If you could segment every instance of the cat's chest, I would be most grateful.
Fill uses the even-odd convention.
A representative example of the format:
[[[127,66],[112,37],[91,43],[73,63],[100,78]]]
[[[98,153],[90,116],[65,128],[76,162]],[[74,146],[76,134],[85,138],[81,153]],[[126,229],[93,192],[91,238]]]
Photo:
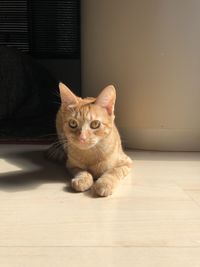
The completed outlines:
[[[107,161],[100,161],[102,162],[97,162],[96,164],[88,166],[87,170],[92,174],[95,179],[95,177],[97,178],[99,177],[104,173],[110,168],[113,167],[111,163],[110,161],[110,163]]]
[[[110,168],[113,166],[114,166],[115,160],[116,162],[114,155],[110,156],[96,153],[84,153],[84,151],[78,154],[69,153],[68,157],[69,165],[72,166],[77,167],[81,169],[89,171],[94,177],[98,177],[100,176]]]

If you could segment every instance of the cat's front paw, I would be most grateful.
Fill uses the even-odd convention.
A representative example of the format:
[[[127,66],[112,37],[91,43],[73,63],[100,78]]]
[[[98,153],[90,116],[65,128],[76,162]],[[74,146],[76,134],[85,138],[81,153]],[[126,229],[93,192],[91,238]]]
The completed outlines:
[[[98,179],[95,183],[93,187],[94,190],[97,195],[102,197],[106,197],[112,194],[113,192],[113,186],[112,182],[106,179],[100,179],[102,178]]]
[[[76,191],[81,192],[88,190],[93,184],[93,178],[91,174],[85,171],[79,173],[75,176],[76,177],[72,179],[71,184],[72,188]]]

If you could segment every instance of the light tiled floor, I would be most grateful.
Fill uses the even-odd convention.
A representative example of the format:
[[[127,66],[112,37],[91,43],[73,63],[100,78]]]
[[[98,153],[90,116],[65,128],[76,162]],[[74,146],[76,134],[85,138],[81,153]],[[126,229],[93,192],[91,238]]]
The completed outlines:
[[[0,145],[0,267],[25,267],[56,266],[119,267],[123,266],[130,267],[200,267],[200,153],[177,153],[132,151],[128,152],[134,160],[134,165],[132,173],[122,183],[113,196],[106,198],[95,198],[90,192],[80,193],[75,193],[70,189],[65,168],[61,165],[46,160],[42,154],[46,146]]]

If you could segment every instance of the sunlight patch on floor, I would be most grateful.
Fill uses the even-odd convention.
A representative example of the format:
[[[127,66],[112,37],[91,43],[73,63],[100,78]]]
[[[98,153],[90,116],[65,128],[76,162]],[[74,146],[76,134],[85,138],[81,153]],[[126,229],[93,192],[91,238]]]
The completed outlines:
[[[21,171],[22,169],[22,167],[20,167],[12,163],[11,163],[4,159],[0,159],[0,173],[7,173],[15,171],[15,172],[17,171]]]

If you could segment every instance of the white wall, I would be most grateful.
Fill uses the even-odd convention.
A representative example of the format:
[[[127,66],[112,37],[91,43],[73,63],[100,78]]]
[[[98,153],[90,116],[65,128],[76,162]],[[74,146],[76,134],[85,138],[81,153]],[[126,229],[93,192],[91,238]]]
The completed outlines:
[[[200,14],[200,0],[194,0],[83,0],[82,5],[82,89],[85,96],[94,96],[106,85],[112,83],[116,85],[118,98],[117,97],[116,119],[126,146],[134,148],[164,150],[200,150]]]

